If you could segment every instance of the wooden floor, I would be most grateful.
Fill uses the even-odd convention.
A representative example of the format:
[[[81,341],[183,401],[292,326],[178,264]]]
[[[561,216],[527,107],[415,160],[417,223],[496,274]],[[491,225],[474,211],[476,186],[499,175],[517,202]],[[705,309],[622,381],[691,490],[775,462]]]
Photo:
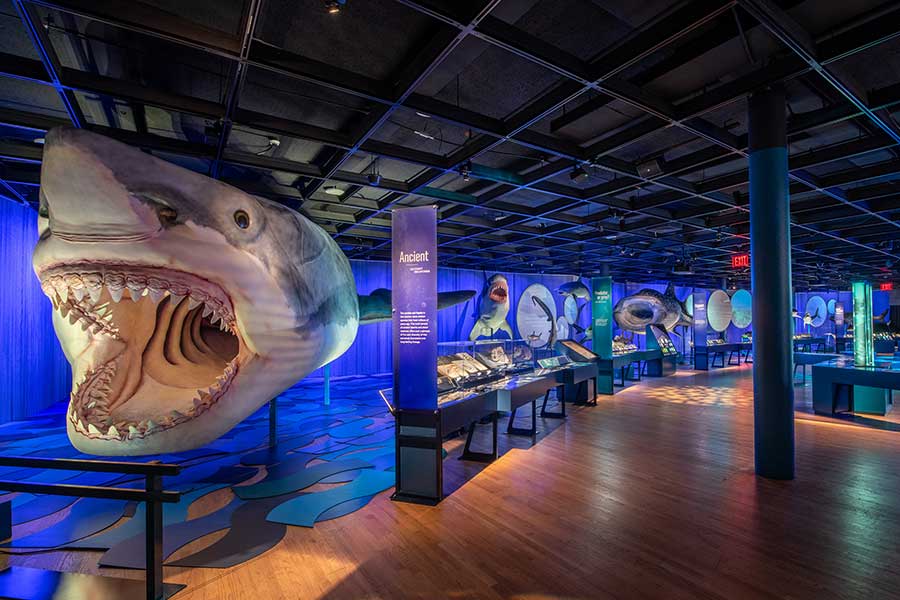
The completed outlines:
[[[786,483],[757,478],[753,472],[751,369],[745,366],[700,373],[684,371],[666,379],[650,379],[599,402],[598,407],[574,409],[567,420],[529,449],[512,448],[434,508],[390,502],[384,493],[360,512],[307,529],[292,528],[279,546],[254,561],[230,570],[167,569],[167,580],[190,585],[177,600],[352,598],[591,598],[867,598],[900,598],[900,432],[879,430],[799,414],[796,421],[797,479]],[[450,479],[470,469],[452,458],[447,461]],[[54,558],[46,556],[29,561],[37,565]],[[804,403],[805,388],[798,388],[798,403]],[[68,566],[79,559],[67,554]]]

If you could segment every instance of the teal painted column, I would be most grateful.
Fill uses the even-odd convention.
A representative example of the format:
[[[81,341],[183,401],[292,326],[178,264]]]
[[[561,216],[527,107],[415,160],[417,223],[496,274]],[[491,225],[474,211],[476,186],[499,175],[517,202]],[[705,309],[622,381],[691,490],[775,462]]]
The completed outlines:
[[[754,93],[749,100],[749,133],[750,217],[753,337],[754,355],[754,429],[755,467],[757,475],[777,479],[792,479],[794,475],[794,447],[792,319],[790,216],[786,138],[786,106],[783,86],[776,86]]]

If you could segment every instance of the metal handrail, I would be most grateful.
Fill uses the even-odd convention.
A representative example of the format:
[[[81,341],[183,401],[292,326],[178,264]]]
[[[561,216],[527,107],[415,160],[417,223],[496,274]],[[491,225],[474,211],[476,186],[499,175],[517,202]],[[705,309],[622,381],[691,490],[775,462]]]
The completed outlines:
[[[95,472],[120,473],[124,475],[142,475],[145,479],[145,490],[138,489],[66,484],[50,484],[0,480],[0,490],[14,492],[124,500],[146,503],[146,599],[159,600],[164,594],[162,559],[163,550],[162,537],[162,503],[177,503],[181,497],[180,492],[162,490],[162,477],[180,474],[182,465],[155,462],[143,463],[134,463],[122,461],[41,458],[20,456],[0,456],[0,467],[14,467]]]

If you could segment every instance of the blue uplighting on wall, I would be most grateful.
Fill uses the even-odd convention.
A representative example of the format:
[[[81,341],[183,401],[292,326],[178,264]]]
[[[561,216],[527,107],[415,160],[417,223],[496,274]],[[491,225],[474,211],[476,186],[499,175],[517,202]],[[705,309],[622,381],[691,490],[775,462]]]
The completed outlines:
[[[69,366],[60,348],[52,326],[50,301],[43,293],[31,266],[32,251],[37,240],[37,215],[34,210],[10,201],[0,201],[0,262],[3,266],[3,284],[0,288],[0,423],[34,415],[54,403],[68,398],[71,382]]]

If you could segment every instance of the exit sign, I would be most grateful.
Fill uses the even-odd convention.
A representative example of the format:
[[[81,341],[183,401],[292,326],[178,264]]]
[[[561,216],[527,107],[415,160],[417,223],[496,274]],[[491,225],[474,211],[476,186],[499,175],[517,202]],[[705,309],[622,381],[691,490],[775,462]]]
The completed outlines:
[[[880,290],[883,291],[891,291],[895,288],[893,288],[893,283],[891,282],[883,282],[881,283],[880,284]]]
[[[749,254],[736,254],[731,256],[731,264],[732,268],[745,268],[750,266],[750,259]]]

